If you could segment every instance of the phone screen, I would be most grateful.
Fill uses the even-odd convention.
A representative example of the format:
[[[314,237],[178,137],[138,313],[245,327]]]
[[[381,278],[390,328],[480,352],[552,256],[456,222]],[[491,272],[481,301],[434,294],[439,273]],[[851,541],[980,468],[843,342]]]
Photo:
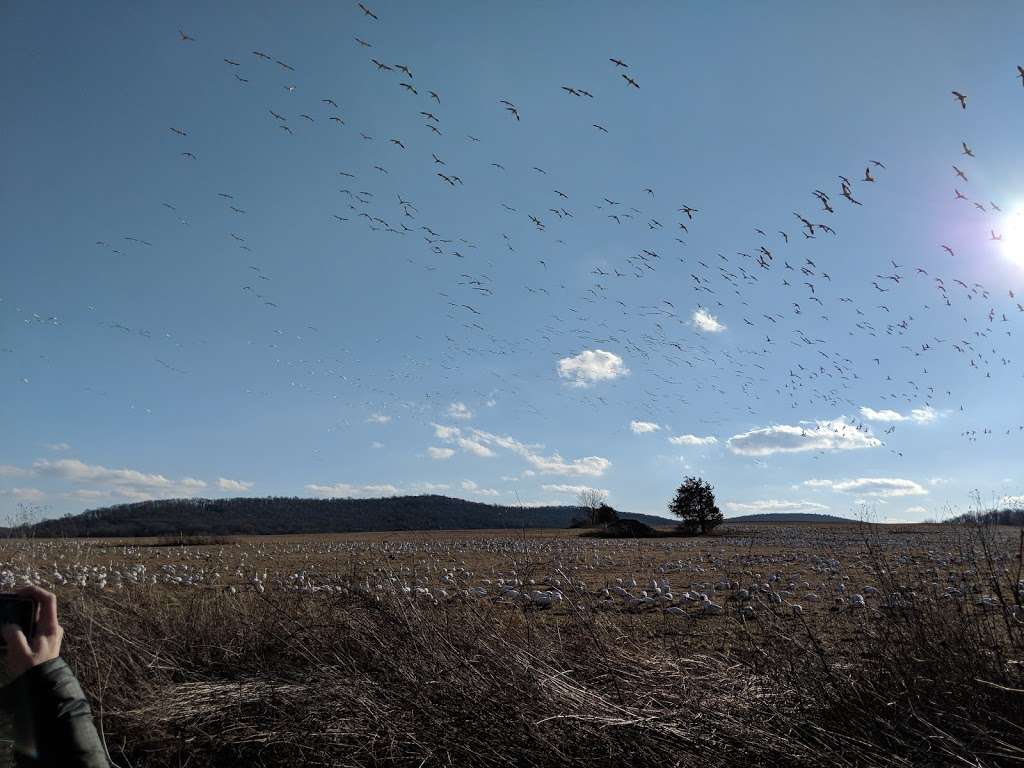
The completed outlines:
[[[14,624],[20,627],[26,638],[31,638],[34,626],[36,603],[30,599],[8,594],[0,594],[0,624]],[[6,644],[0,635],[0,648]]]

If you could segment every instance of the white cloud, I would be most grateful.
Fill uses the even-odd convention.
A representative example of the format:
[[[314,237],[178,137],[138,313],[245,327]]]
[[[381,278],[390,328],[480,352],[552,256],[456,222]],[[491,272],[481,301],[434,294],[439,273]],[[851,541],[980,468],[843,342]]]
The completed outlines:
[[[433,424],[437,438],[449,443],[453,442],[464,451],[480,457],[487,458],[495,456],[495,452],[485,445],[475,437],[464,437],[461,428],[437,424]],[[428,448],[428,454],[434,459],[445,459],[450,457],[454,451],[443,448]]]
[[[385,447],[385,444],[379,441],[372,441],[371,444],[371,448],[376,449],[381,449]]]
[[[661,429],[660,425],[652,422],[640,421],[634,420],[630,422],[630,428],[633,433],[638,434],[651,433]]]
[[[557,452],[547,456],[540,453],[544,446],[525,444],[509,436],[498,435],[473,428],[464,434],[460,428],[434,424],[435,435],[446,442],[453,443],[465,451],[481,457],[489,458],[497,455],[495,449],[507,450],[524,458],[533,469],[542,474],[554,474],[582,476],[600,476],[611,467],[611,462],[604,457],[590,456],[569,460],[565,459]],[[428,454],[435,458],[448,458],[443,452],[450,449],[440,448],[436,449],[428,448]],[[524,476],[533,474],[533,470],[524,470]]]
[[[793,512],[806,513],[822,512],[830,508],[826,505],[809,501],[794,501],[770,499],[768,500],[759,500],[748,502],[728,502],[724,505],[729,511],[748,514],[753,513]]]
[[[471,480],[463,480],[460,487],[465,491],[472,493],[479,496],[496,497],[501,494],[498,490],[480,487],[477,483]]]
[[[629,374],[629,370],[624,366],[623,359],[614,353],[601,350],[586,350],[577,355],[559,359],[557,368],[559,376],[569,380],[573,386],[586,387],[600,381],[612,380]]]
[[[252,482],[243,481],[219,477],[217,483],[218,487],[222,490],[226,491],[241,492],[247,491],[255,484]]]
[[[0,477],[23,477],[32,474],[31,470],[11,465],[0,465]]]
[[[543,484],[542,489],[549,492],[555,493],[577,495],[584,492],[591,492],[595,491],[605,497],[610,493],[605,489],[594,488],[584,485],[560,484]]]
[[[712,333],[717,333],[726,330],[727,326],[719,322],[718,319],[703,308],[699,308],[692,314],[692,323],[697,330]]]
[[[718,442],[717,438],[713,436],[708,436],[702,437],[690,434],[685,434],[667,438],[670,444],[686,446],[704,446],[713,445]]]
[[[594,456],[566,461],[557,453],[556,453],[548,457],[533,455],[528,456],[527,460],[542,474],[551,474],[585,476],[602,476],[607,469],[611,466],[611,462],[606,458]]]
[[[94,501],[102,499],[107,499],[113,497],[110,491],[94,489],[77,489],[63,495],[67,498],[82,501]]]
[[[391,420],[391,416],[383,414],[377,413],[373,413],[365,420],[369,423],[380,424],[388,424]]]
[[[928,510],[922,506],[913,506],[905,509],[905,514],[920,515],[927,514]]]
[[[473,417],[472,411],[462,402],[454,402],[449,405],[447,413],[449,417],[462,420],[467,420]]]
[[[414,485],[414,490],[420,493],[425,493],[430,494],[449,490],[451,486],[449,484],[441,483],[423,482]]]
[[[951,482],[951,478],[936,477],[932,477],[927,481],[929,485],[934,486],[945,485]]]
[[[908,418],[896,411],[887,409],[883,410],[876,410],[863,405],[860,409],[860,413],[863,418],[870,421],[889,422],[899,422],[904,421]]]
[[[887,422],[896,422],[913,421],[919,423],[929,423],[936,420],[940,413],[930,406],[912,409],[909,415],[904,415],[892,409],[876,410],[863,405],[860,409],[861,416],[868,421]]]
[[[188,477],[175,481],[161,474],[144,473],[133,469],[112,469],[99,465],[89,465],[77,459],[62,459],[54,461],[40,459],[33,463],[33,469],[37,474],[60,479],[79,484],[111,486],[117,495],[136,500],[182,496],[191,496],[207,485],[204,481]]]
[[[39,501],[45,498],[46,494],[41,490],[29,487],[21,488],[16,488],[7,489],[0,489],[0,496],[8,496],[19,501],[25,501],[32,502]]]
[[[460,437],[456,439],[456,444],[465,451],[473,454],[477,456],[486,458],[496,456],[495,452],[478,441],[468,438]]]
[[[911,419],[920,423],[930,423],[938,418],[938,412],[930,406],[924,406],[926,407],[913,409],[911,412]]]
[[[883,443],[868,432],[861,431],[840,418],[836,420],[809,422],[804,425],[776,425],[756,429],[730,437],[727,441],[728,448],[735,454],[750,456],[765,456],[777,453],[794,453],[810,451],[839,451],[878,447]]]
[[[433,424],[435,431],[435,437],[442,440],[451,440],[461,435],[461,430],[456,427],[451,427],[438,424]]]
[[[533,468],[542,474],[554,474],[584,476],[600,476],[611,467],[611,462],[604,457],[592,456],[570,460],[566,460],[557,452],[547,457],[539,453],[543,446],[525,444],[508,436],[500,436],[474,429],[473,434],[481,442],[503,448],[523,457]]]
[[[316,496],[337,498],[344,497],[371,497],[396,495],[401,491],[393,485],[384,484],[355,485],[344,483],[336,483],[331,485],[315,484],[307,484],[304,489]]]
[[[828,488],[836,492],[860,494],[875,497],[895,497],[925,495],[929,492],[915,481],[899,478],[857,478],[848,480],[837,481],[821,480],[808,480],[803,483],[809,487]]]
[[[56,443],[47,443],[43,445],[48,450],[55,452],[60,452],[67,451],[71,449],[71,445],[66,442],[60,442]]]

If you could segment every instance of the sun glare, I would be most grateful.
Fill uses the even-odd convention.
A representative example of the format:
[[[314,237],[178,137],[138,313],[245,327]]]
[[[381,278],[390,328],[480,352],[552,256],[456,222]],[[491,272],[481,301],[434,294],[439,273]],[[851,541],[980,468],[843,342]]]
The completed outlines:
[[[1002,232],[994,232],[995,237],[1001,236],[1003,249],[1007,256],[1020,265],[1024,265],[1024,204],[1015,208],[1006,219],[1003,225]]]

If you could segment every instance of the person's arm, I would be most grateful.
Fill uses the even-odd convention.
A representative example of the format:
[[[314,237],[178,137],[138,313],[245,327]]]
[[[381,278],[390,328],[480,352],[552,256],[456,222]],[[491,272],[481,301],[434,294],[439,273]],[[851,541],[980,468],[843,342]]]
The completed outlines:
[[[16,591],[21,596],[34,600],[39,605],[39,616],[32,640],[28,640],[19,627],[8,624],[0,628],[7,647],[6,670],[15,679],[0,691],[0,707],[10,713],[14,727],[18,765],[46,767],[67,766],[74,768],[108,768],[105,750],[93,724],[90,708],[81,686],[64,660],[59,656],[63,630],[57,621],[56,596],[38,587],[25,587]]]

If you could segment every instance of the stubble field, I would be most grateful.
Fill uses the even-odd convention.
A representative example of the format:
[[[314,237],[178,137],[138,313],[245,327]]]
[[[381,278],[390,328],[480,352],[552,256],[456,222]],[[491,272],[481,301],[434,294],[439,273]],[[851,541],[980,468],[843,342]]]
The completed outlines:
[[[5,589],[28,580],[58,591],[67,636],[65,653],[89,693],[112,760],[116,765],[548,765],[552,764],[783,765],[1009,765],[1024,762],[1024,622],[1019,532],[1009,529],[942,526],[751,525],[724,527],[713,537],[622,540],[580,538],[577,531],[413,532],[229,539],[218,541],[9,540],[0,543],[0,577]]]

